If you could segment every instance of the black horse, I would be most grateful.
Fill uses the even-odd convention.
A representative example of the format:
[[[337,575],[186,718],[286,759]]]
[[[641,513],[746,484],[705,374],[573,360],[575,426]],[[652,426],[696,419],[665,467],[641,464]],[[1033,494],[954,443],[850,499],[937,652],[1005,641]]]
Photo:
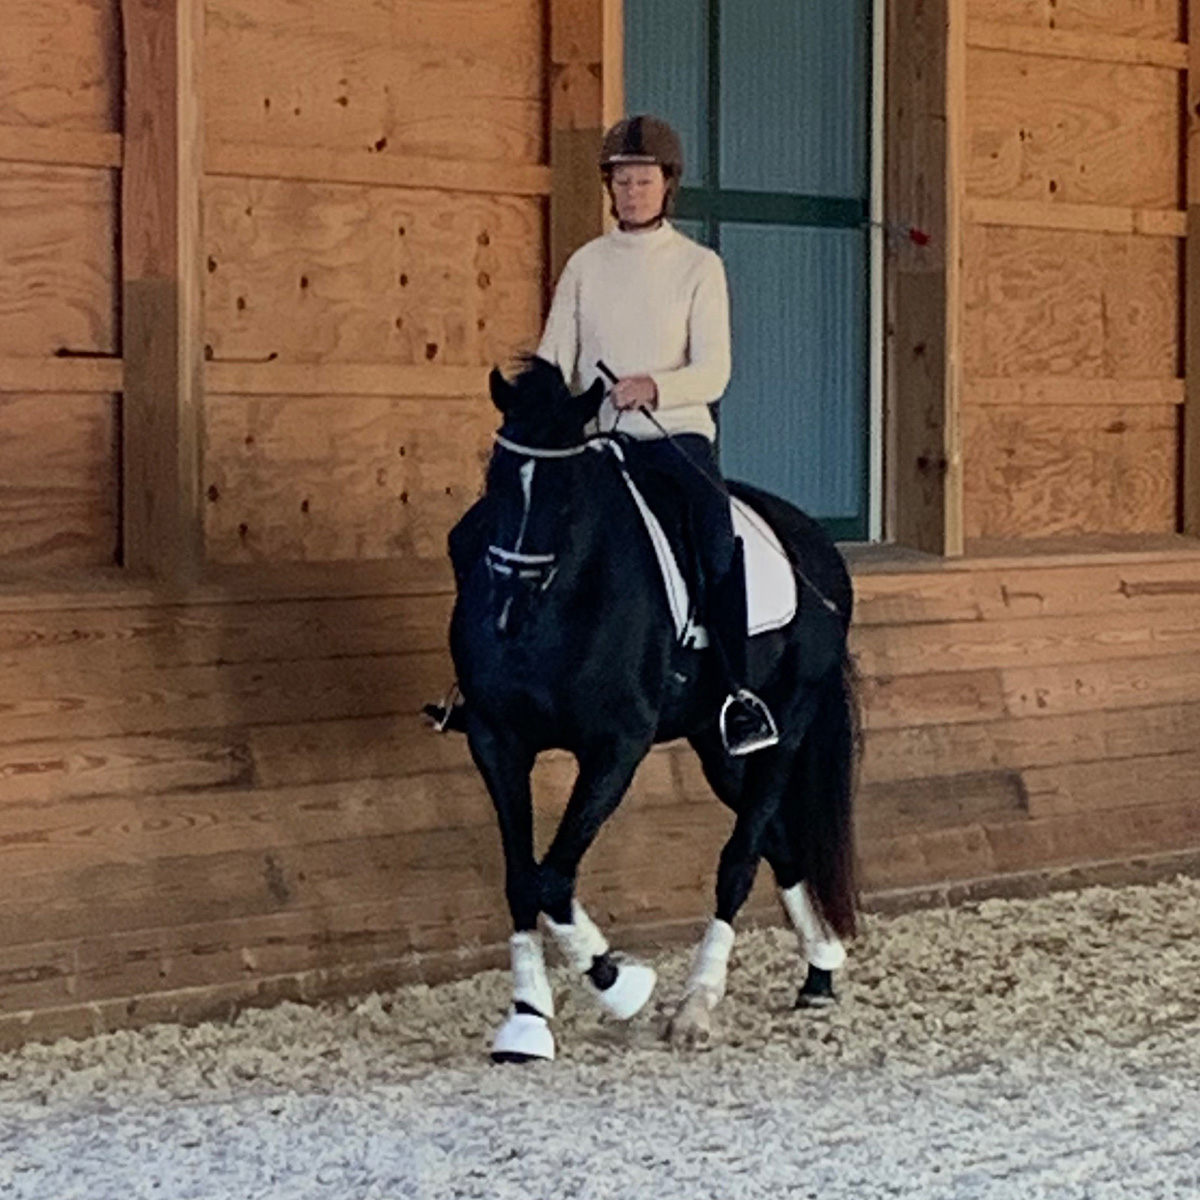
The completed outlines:
[[[493,370],[490,392],[504,418],[487,474],[485,495],[449,538],[459,590],[450,633],[470,749],[495,804],[506,863],[506,892],[513,923],[514,1005],[492,1048],[498,1061],[553,1057],[552,1004],[537,927],[541,915],[568,960],[609,1014],[628,1019],[647,1002],[656,978],[649,966],[610,954],[607,942],[573,897],[580,862],[654,743],[684,737],[690,741],[717,796],[736,813],[735,827],[718,860],[715,916],[700,947],[671,1031],[684,1041],[706,1038],[714,1007],[723,994],[734,919],[750,891],[761,857],[773,868],[785,907],[803,942],[809,966],[799,1003],[832,1002],[832,972],[845,959],[840,939],[855,931],[851,806],[857,738],[856,710],[847,640],[853,593],[843,559],[818,525],[790,504],[744,485],[730,485],[774,528],[800,581],[797,614],[784,628],[750,639],[748,684],[768,702],[781,728],[779,745],[741,759],[726,755],[717,725],[725,682],[706,652],[681,645],[649,538],[623,475],[618,441],[583,436],[604,395],[600,382],[583,395],[571,395],[556,367],[532,358],[512,383]],[[570,751],[578,761],[578,778],[553,841],[541,862],[535,861],[530,776],[538,752],[555,747]]]

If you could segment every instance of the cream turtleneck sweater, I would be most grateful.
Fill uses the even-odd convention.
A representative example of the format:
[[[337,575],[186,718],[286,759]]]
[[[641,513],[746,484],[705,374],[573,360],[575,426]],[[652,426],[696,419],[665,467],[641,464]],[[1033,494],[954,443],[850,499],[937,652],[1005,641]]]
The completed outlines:
[[[716,431],[708,405],[720,398],[728,384],[731,370],[728,292],[723,264],[716,253],[690,240],[665,221],[657,229],[640,232],[612,231],[587,243],[569,259],[558,283],[537,355],[558,365],[572,389],[587,389],[600,375],[596,362],[601,359],[619,378],[646,373],[654,379],[658,392],[657,420],[670,433],[698,433],[712,440]],[[620,414],[619,431],[640,438],[660,438],[661,432],[640,412]],[[599,414],[599,429],[610,431],[619,415],[606,398]]]

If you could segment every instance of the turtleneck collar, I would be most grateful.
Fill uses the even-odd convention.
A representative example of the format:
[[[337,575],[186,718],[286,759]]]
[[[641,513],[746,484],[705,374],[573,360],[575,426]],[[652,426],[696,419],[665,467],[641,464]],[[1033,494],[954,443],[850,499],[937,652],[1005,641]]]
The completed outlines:
[[[674,229],[669,220],[664,219],[659,226],[653,229],[630,231],[614,228],[608,235],[616,245],[632,249],[651,250],[671,240],[674,234]]]

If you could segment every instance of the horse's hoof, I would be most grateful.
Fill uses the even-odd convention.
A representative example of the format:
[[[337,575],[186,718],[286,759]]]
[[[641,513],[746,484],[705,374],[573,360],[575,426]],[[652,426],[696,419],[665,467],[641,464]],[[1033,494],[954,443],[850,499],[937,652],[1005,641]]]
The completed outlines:
[[[815,966],[810,965],[806,979],[797,996],[795,1007],[799,1009],[820,1009],[832,1007],[837,1004],[838,998],[834,990],[832,972]]]
[[[526,1013],[512,1012],[495,1036],[491,1052],[492,1061],[498,1063],[526,1063],[534,1061],[552,1061],[555,1056],[554,1038],[547,1021],[542,1016]]]
[[[675,1049],[688,1050],[704,1049],[713,1042],[715,1035],[715,1026],[712,1007],[707,997],[702,992],[693,992],[686,997],[667,1026],[666,1038]]]
[[[592,987],[593,993],[606,1014],[619,1021],[629,1021],[648,1003],[656,985],[657,975],[652,967],[635,961],[625,960],[619,963],[615,981],[608,987],[602,990]]]

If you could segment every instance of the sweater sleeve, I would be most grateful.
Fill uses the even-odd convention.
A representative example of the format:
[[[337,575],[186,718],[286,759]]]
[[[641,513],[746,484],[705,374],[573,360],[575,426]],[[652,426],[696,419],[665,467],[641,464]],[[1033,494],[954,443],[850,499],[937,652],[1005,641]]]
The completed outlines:
[[[731,373],[729,298],[724,266],[717,255],[711,254],[694,293],[688,320],[688,364],[677,369],[656,372],[652,375],[658,391],[658,408],[665,408],[712,403],[719,399],[728,385]]]
[[[558,366],[569,388],[575,391],[579,345],[579,316],[578,312],[579,280],[577,265],[573,257],[567,263],[558,281],[540,344],[537,350],[537,356]]]

